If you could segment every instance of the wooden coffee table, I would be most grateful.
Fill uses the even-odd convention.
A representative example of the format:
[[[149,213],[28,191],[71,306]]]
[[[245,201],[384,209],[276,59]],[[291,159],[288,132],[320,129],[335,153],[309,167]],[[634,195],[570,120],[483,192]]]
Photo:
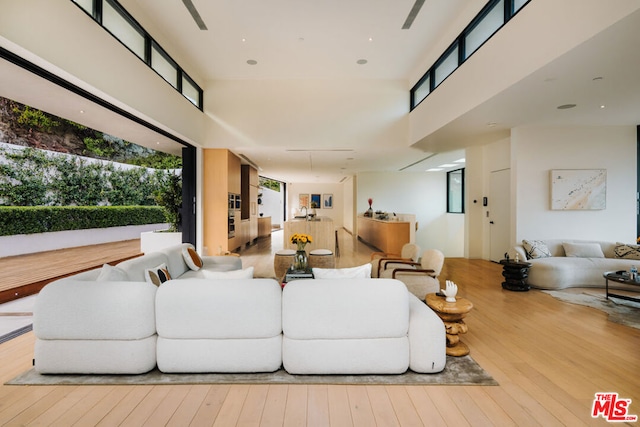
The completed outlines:
[[[446,302],[444,297],[439,296],[435,293],[431,293],[426,295],[426,302],[429,307],[435,311],[438,316],[442,319],[445,326],[447,343],[446,354],[452,356],[464,356],[470,353],[468,346],[460,340],[459,334],[467,333],[468,328],[463,319],[473,308],[473,304],[468,300],[464,298],[456,297],[456,302]]]

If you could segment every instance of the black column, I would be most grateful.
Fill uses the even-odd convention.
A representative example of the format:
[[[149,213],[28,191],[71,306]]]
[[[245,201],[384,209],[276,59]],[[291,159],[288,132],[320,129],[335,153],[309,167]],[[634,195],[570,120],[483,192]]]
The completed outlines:
[[[197,151],[195,147],[190,146],[182,148],[182,162],[183,162],[182,177],[182,242],[189,243],[196,245],[196,179],[196,153]]]

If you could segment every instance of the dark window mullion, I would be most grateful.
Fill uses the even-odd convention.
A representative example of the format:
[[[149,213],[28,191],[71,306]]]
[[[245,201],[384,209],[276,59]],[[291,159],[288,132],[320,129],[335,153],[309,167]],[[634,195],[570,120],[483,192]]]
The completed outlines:
[[[102,20],[103,10],[103,1],[105,0],[93,0],[93,16],[96,21],[102,26],[103,26]]]
[[[145,56],[144,60],[147,65],[152,68],[153,68],[152,59],[152,39],[149,34],[145,32],[144,34],[145,46]]]

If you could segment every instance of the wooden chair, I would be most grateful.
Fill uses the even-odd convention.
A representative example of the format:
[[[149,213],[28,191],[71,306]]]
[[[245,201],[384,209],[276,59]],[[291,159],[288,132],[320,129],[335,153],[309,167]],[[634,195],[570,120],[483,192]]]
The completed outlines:
[[[372,269],[371,270],[371,277],[376,278],[380,277],[380,271],[385,270],[385,265],[392,261],[403,261],[418,262],[420,251],[420,247],[417,245],[412,243],[408,243],[402,246],[401,254],[394,254],[382,252],[376,252],[372,253],[371,258]]]
[[[428,293],[434,293],[440,291],[440,284],[438,278],[442,270],[444,263],[444,254],[440,251],[436,249],[429,249],[423,253],[420,262],[402,261],[395,261],[391,264],[387,264],[388,268],[381,271],[380,277],[397,279],[403,282],[407,286],[408,290],[423,301]]]

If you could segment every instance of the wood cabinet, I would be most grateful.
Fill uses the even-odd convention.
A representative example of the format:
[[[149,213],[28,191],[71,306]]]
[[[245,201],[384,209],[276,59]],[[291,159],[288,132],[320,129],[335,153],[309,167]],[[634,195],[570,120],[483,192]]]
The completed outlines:
[[[271,235],[272,226],[271,217],[269,216],[267,217],[259,217],[258,220],[258,237],[262,237]]]
[[[204,149],[203,154],[203,246],[206,250],[205,254],[210,255],[218,254],[219,250],[230,251],[240,246],[236,237],[230,239],[228,235],[229,201],[229,193],[236,194],[241,194],[241,166],[240,159],[227,149]],[[240,210],[234,212],[236,216],[236,228],[240,222]]]
[[[357,220],[358,232],[358,237],[365,242],[381,251],[394,254],[400,254],[403,245],[410,242],[410,222],[390,221],[380,220],[359,216]]]

